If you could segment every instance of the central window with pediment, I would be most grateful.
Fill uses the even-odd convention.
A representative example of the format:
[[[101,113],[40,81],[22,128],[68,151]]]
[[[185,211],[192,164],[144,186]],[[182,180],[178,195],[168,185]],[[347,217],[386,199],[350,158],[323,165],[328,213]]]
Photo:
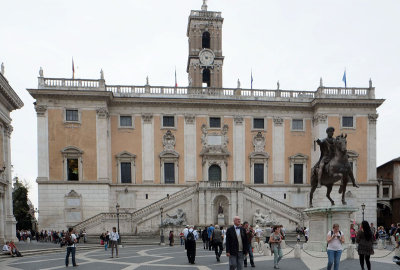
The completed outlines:
[[[217,165],[213,165],[209,167],[209,181],[212,181],[217,182],[221,181],[221,168]]]

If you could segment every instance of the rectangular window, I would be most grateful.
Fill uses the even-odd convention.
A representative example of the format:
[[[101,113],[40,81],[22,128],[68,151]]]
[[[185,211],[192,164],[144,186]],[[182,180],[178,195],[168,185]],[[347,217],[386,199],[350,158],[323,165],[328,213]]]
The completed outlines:
[[[254,183],[257,184],[264,184],[264,164],[254,164]]]
[[[67,163],[68,179],[66,180],[71,181],[78,181],[79,179],[79,172],[78,159],[67,159]]]
[[[163,127],[175,127],[174,122],[174,116],[163,116]]]
[[[174,163],[164,163],[164,182],[167,184],[174,184],[175,182],[175,174],[174,170],[175,168]]]
[[[121,162],[121,183],[130,183],[132,182],[131,169],[131,163],[129,162]]]
[[[294,164],[294,184],[303,184],[303,164]]]
[[[348,117],[350,116],[343,116],[342,119],[342,127],[346,127],[350,128],[354,127],[353,122],[353,118],[352,116]]]
[[[301,131],[305,130],[303,128],[303,120],[301,119],[293,119],[292,122],[292,130],[297,130]]]
[[[78,110],[66,110],[66,121],[73,121],[77,122],[79,121]]]
[[[254,118],[253,121],[253,129],[264,129],[264,118]]]
[[[389,187],[383,187],[383,197],[385,198],[389,198]]]
[[[132,116],[120,116],[120,126],[123,127],[132,127]]]
[[[210,127],[211,128],[220,128],[221,126],[221,118],[219,117],[210,117],[209,121]]]

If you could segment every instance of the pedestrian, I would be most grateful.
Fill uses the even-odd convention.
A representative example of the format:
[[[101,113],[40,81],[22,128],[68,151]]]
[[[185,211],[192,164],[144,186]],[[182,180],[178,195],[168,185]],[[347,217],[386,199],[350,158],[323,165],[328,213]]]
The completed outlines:
[[[210,241],[212,233],[214,230],[214,228],[212,224],[211,223],[207,230],[208,236],[209,246],[208,246],[210,251],[214,248],[211,241]]]
[[[73,228],[69,228],[67,234],[66,232],[65,241],[67,247],[67,251],[66,255],[65,262],[66,267],[68,267],[69,261],[69,257],[71,253],[72,257],[72,263],[74,267],[78,266],[75,259],[76,249],[77,238],[75,232]]]
[[[195,264],[196,248],[196,240],[198,239],[198,235],[197,231],[195,231],[193,226],[189,226],[189,228],[186,232],[185,237],[186,243],[187,257],[190,264]]]
[[[358,244],[358,251],[361,268],[363,270],[364,270],[364,260],[365,260],[367,267],[368,270],[371,270],[370,256],[374,254],[373,243],[373,237],[371,229],[367,221],[363,221],[361,225],[361,227],[357,234],[357,238],[356,240]]]
[[[243,224],[243,227],[246,231],[247,240],[248,244],[248,251],[250,262],[251,267],[255,267],[253,253],[251,245],[253,237],[257,234],[256,233],[253,229],[251,225],[250,227],[249,224],[246,220]],[[244,261],[244,267],[247,267],[247,256],[246,254]],[[258,238],[258,244],[260,241],[260,235]]]
[[[104,246],[105,248],[105,250],[106,252],[109,245],[110,238],[110,234],[108,230],[105,235]]]
[[[355,244],[356,240],[356,235],[357,235],[356,231],[354,227],[354,224],[351,224],[350,231],[350,235],[352,243],[353,244]]]
[[[255,231],[255,239],[258,244],[260,243],[260,239],[262,239],[263,231],[260,227],[259,229],[259,225],[256,225],[255,229],[254,233]]]
[[[271,243],[271,247],[273,251],[274,255],[274,267],[275,269],[279,269],[279,263],[283,256],[281,245],[282,237],[280,231],[280,226],[274,226],[273,229],[273,233],[271,234],[269,242]]]
[[[374,241],[375,243],[376,237],[376,231],[377,233],[376,226],[375,228],[373,223],[372,222],[370,227],[373,235]]]
[[[228,228],[226,234],[226,256],[229,257],[229,270],[242,270],[244,262],[244,256],[247,255],[249,246],[247,240],[246,231],[241,225],[241,220],[239,216],[235,216],[233,220],[234,225]]]
[[[181,246],[184,245],[184,233],[182,232],[180,232],[179,236],[180,240],[180,244]]]
[[[329,231],[327,235],[327,240],[328,244],[327,248],[328,260],[327,270],[331,270],[333,263],[334,265],[334,270],[338,270],[339,268],[340,258],[343,250],[343,246],[341,245],[345,242],[345,238],[343,232],[339,230],[339,226],[338,224],[334,224],[333,226],[333,230]]]
[[[112,251],[111,258],[113,258],[114,250],[114,246],[116,250],[116,256],[118,259],[118,244],[119,234],[116,230],[116,227],[113,227],[113,231],[110,234],[110,243]]]
[[[309,237],[309,228],[305,227],[304,226],[304,231],[305,241],[307,244]]]
[[[296,239],[297,237],[297,243],[300,243],[301,238],[300,233],[298,233]]]
[[[170,231],[169,236],[169,246],[173,246],[174,244],[174,236],[173,231]]]
[[[224,227],[222,225],[220,228],[222,233],[223,239],[223,249],[226,249],[226,231]]]
[[[204,249],[208,249],[209,245],[208,233],[207,231],[208,227],[204,227],[206,228],[203,230],[201,235],[203,243],[203,247]]]
[[[218,225],[215,225],[214,230],[211,236],[211,241],[213,244],[216,257],[217,261],[220,262],[220,258],[223,251],[223,235]]]

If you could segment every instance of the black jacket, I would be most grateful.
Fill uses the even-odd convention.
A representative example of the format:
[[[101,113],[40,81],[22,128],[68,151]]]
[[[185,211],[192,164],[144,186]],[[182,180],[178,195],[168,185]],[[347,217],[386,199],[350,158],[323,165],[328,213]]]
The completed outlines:
[[[226,236],[226,253],[230,253],[231,255],[236,256],[238,255],[238,250],[239,248],[237,236],[234,226],[232,226],[227,229]],[[247,239],[246,232],[244,228],[240,227],[240,233],[243,245],[243,253],[246,254],[248,253],[248,249],[249,245]]]

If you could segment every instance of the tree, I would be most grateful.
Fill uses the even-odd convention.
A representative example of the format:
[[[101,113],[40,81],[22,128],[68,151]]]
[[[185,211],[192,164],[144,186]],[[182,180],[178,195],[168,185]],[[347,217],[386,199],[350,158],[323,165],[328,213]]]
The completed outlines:
[[[28,229],[32,229],[32,217],[29,211],[30,209],[28,205],[28,189],[27,185],[19,181],[17,177],[14,185],[12,196],[13,200],[13,213],[15,217],[17,222],[16,227],[17,230]]]

